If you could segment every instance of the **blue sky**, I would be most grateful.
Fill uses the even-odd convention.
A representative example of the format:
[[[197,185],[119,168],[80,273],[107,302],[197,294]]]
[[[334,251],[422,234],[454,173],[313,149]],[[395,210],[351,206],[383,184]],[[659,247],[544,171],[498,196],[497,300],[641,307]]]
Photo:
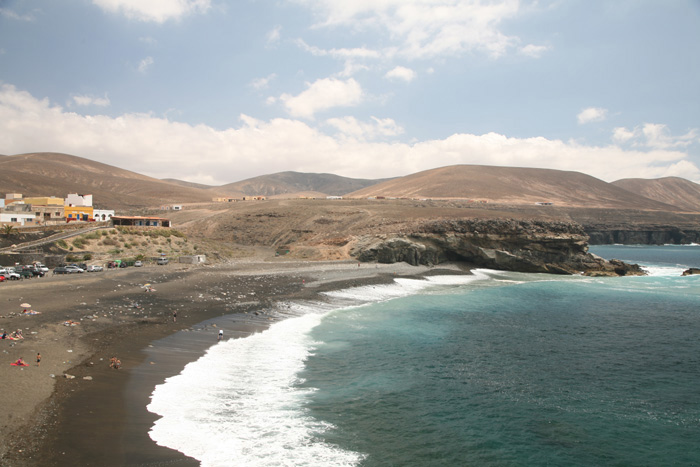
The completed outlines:
[[[607,181],[631,177],[681,176],[700,183],[700,0],[598,0],[482,1],[460,0],[177,0],[0,0],[0,154],[46,151],[65,152],[159,178],[174,178],[217,185],[284,170],[331,173],[356,178],[392,177],[452,164],[479,164],[579,170]]]

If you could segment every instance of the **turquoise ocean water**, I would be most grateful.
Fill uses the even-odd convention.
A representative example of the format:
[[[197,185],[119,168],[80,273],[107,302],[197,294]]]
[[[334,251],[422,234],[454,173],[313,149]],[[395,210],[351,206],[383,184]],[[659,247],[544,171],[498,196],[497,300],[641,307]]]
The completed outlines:
[[[700,246],[634,247],[604,246],[591,249],[597,255],[641,263],[652,273],[646,277],[610,278],[568,277],[480,270],[472,277],[443,276],[424,281],[400,279],[390,286],[365,287],[329,294],[327,302],[292,304],[299,316],[279,322],[265,332],[213,346],[206,355],[155,389],[149,409],[162,416],[150,432],[155,441],[200,459],[203,465],[519,466],[558,465],[700,465],[700,276],[679,277],[684,268],[700,265]]]

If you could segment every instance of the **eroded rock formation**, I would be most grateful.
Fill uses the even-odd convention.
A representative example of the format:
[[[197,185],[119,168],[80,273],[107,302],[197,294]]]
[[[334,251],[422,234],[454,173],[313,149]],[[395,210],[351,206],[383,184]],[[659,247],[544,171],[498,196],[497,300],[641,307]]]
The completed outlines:
[[[526,272],[539,272],[559,274],[616,275],[641,275],[645,273],[636,265],[629,265],[620,261],[607,261],[588,252],[588,237],[579,224],[560,222],[524,221],[498,219],[490,220],[466,219],[462,220],[443,220],[422,223],[413,231],[394,234],[368,235],[357,239],[351,254],[361,261],[374,261],[390,263],[403,261],[413,265],[424,264],[437,264],[448,261],[464,262],[479,267]]]

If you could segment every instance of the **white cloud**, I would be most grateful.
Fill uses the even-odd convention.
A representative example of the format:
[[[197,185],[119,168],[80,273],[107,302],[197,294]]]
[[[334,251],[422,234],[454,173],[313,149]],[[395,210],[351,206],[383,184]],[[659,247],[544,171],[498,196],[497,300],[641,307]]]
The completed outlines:
[[[385,74],[385,77],[389,79],[394,79],[403,80],[407,82],[411,81],[415,78],[416,74],[413,70],[402,66],[397,66]]]
[[[318,47],[309,45],[301,39],[297,39],[296,43],[299,47],[315,56],[330,56],[339,59],[377,59],[382,58],[382,53],[376,50],[365,48],[367,47],[322,49]]]
[[[644,146],[656,149],[664,149],[681,148],[689,146],[694,143],[700,142],[700,137],[697,129],[692,129],[680,136],[671,135],[669,127],[665,124],[647,123],[642,124],[644,125],[638,126],[631,130],[623,127],[618,127],[613,130],[613,140],[619,143],[626,143],[630,142],[634,146]]]
[[[93,4],[110,13],[123,14],[126,18],[147,22],[163,23],[171,19],[178,20],[187,15],[195,13],[204,13],[210,8],[211,4],[210,0],[92,0]]]
[[[620,143],[624,143],[630,140],[636,136],[638,136],[634,130],[631,131],[626,128],[622,127],[616,127],[613,131],[613,141]]]
[[[453,55],[471,51],[482,51],[493,57],[501,56],[518,43],[518,38],[504,35],[498,28],[500,21],[514,17],[518,12],[519,0],[504,0],[489,2],[474,0],[360,0],[348,1],[326,0],[292,0],[306,6],[319,16],[320,20],[316,27],[348,27],[358,31],[370,29],[383,31],[395,43],[400,55],[411,58],[428,58],[446,55]]]
[[[534,58],[539,58],[547,51],[552,47],[530,44],[527,45],[520,48],[519,51],[522,55],[528,56]]]
[[[371,141],[373,137],[389,137],[402,131],[392,119],[373,119],[369,122],[359,122],[352,118],[330,120],[325,124],[341,131],[340,135],[330,136],[301,120],[278,118],[263,122],[242,114],[240,127],[219,130],[205,125],[192,125],[144,114],[126,114],[116,117],[100,115],[81,115],[51,104],[47,99],[39,99],[10,85],[0,83],[0,147],[5,155],[38,151],[54,151],[73,154],[159,178],[175,178],[214,184],[222,184],[263,174],[287,170],[306,172],[325,172],[360,178],[378,178],[404,175],[436,167],[457,164],[477,164],[547,168],[581,171],[608,181],[634,177],[652,178],[677,175],[700,182],[700,171],[684,151],[663,149],[624,149],[617,145],[591,146],[540,137],[528,138],[512,138],[498,134],[454,134],[444,139],[421,141],[413,143]],[[36,134],[42,134],[41,143],[37,143]]]
[[[28,13],[18,13],[8,8],[0,8],[0,16],[3,17],[14,20],[32,22],[36,20],[35,14],[41,10],[35,9]]]
[[[268,88],[271,81],[275,79],[277,76],[274,72],[266,77],[254,79],[250,84],[254,89],[258,90],[262,90]]]
[[[74,103],[80,106],[87,106],[108,107],[111,103],[109,98],[105,94],[105,97],[96,97],[84,95],[73,95],[72,98]]]
[[[157,45],[158,41],[154,38],[149,36],[142,36],[144,37],[139,37],[139,41],[149,46],[153,46]]]
[[[153,65],[154,61],[155,60],[151,57],[149,56],[141,60],[138,66],[138,71],[142,73],[146,73],[149,68]]]
[[[267,43],[268,45],[272,45],[280,41],[281,37],[281,33],[282,27],[278,25],[268,32],[266,37]]]
[[[583,124],[602,121],[606,119],[608,111],[603,108],[590,107],[583,110],[577,115],[577,119],[579,124]]]
[[[286,93],[279,97],[283,102],[289,114],[295,117],[313,118],[314,114],[321,111],[336,107],[345,107],[358,105],[362,100],[363,96],[363,92],[359,83],[355,79],[341,80],[332,78],[318,79],[313,83],[307,84],[307,89],[295,97]]]
[[[696,129],[692,129],[685,134],[684,135],[676,136],[671,135],[667,125],[661,124],[645,123],[642,128],[642,132],[645,137],[647,142],[647,146],[654,148],[663,149],[682,147],[685,147],[698,140],[698,133]]]
[[[329,119],[325,122],[339,131],[338,137],[349,138],[364,141],[397,136],[403,133],[404,129],[400,126],[391,118],[380,119],[372,116],[370,122],[362,122],[351,116],[341,118],[335,118]]]

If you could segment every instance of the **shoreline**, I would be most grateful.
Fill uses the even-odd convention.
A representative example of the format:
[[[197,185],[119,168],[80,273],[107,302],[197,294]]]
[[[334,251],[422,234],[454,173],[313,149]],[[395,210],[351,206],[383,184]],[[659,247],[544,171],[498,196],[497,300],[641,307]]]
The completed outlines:
[[[76,379],[57,378],[50,397],[35,402],[36,411],[24,428],[14,432],[5,440],[7,448],[0,459],[9,466],[43,465],[153,465],[164,463],[176,465],[199,465],[199,462],[171,449],[156,445],[147,434],[157,416],[145,410],[153,388],[166,378],[179,373],[186,364],[199,358],[215,341],[219,327],[224,326],[226,339],[261,331],[275,321],[267,312],[278,302],[311,300],[318,297],[321,292],[362,285],[392,282],[394,278],[428,275],[434,272],[468,274],[466,270],[450,265],[433,269],[400,263],[381,265],[351,262],[252,261],[228,265],[127,271],[119,281],[128,282],[129,288],[101,297],[88,297],[101,303],[102,311],[115,309],[117,303],[141,298],[145,312],[125,322],[114,321],[93,332],[85,332],[74,340],[84,345],[79,362],[65,369]],[[143,294],[137,282],[155,275],[158,280],[150,279],[157,290],[154,294]],[[120,371],[109,369],[108,358],[117,355],[124,365]],[[103,291],[115,288],[104,276],[79,279],[94,283],[109,282]],[[178,310],[177,323],[172,323],[172,310]],[[122,303],[118,314],[132,311]]]

